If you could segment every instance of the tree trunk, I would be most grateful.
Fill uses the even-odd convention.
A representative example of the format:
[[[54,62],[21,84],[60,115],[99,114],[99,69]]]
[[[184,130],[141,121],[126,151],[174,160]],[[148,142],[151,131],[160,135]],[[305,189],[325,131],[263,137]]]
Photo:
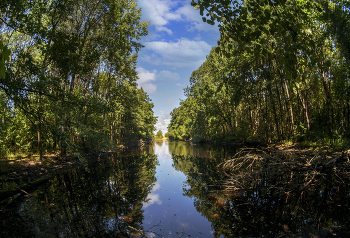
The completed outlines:
[[[284,122],[283,117],[283,106],[281,100],[280,94],[276,80],[275,81],[275,85],[277,94],[277,98],[279,106],[280,117],[281,121],[281,139],[284,140],[284,128],[283,123],[284,125],[283,120]],[[277,115],[277,112],[276,113]]]
[[[110,128],[111,126],[111,135],[110,139],[113,144],[114,136],[114,122],[112,122]]]
[[[105,94],[105,100],[107,104],[107,102],[109,97],[110,85],[111,77],[110,73],[108,77],[107,88]],[[104,115],[104,127],[103,132],[104,130],[104,135],[106,135],[107,125],[107,113],[105,110]]]
[[[334,136],[333,135],[333,109],[332,102],[331,98],[329,81],[325,72],[321,69],[321,74],[323,86],[326,98],[326,102],[328,110],[328,132],[330,137]]]
[[[56,130],[57,126],[57,102],[55,102],[54,111],[54,127]],[[55,151],[57,147],[57,137],[56,132],[53,139],[53,145],[52,149]]]
[[[271,86],[271,83],[269,82],[267,82],[267,87],[269,94],[270,101],[272,106],[272,110],[274,115],[274,117],[276,128],[277,136],[279,141],[283,140],[282,139],[280,132],[280,129],[278,117],[276,110],[275,101],[273,97]]]
[[[40,107],[41,101],[41,95],[39,92],[38,103],[38,111],[37,130],[38,143],[39,153],[39,157],[41,161],[42,159],[42,149],[41,132],[41,105]]]
[[[268,123],[268,119],[267,121],[268,115],[268,105],[267,101],[266,92],[265,93],[265,116],[264,120],[265,128],[266,141],[269,142],[269,138]]]
[[[290,96],[289,92],[289,88],[286,80],[284,80],[285,85],[286,89],[287,96],[286,105],[287,103],[287,108],[289,108],[290,115],[291,121],[291,126],[290,131],[291,129],[291,135],[295,134],[294,133],[294,123],[295,125],[294,118],[293,108],[292,104],[289,103],[291,97]]]

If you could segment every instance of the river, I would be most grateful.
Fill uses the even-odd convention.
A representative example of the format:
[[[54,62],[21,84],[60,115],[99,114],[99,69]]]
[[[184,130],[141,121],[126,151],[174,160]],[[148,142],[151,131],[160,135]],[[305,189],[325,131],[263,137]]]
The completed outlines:
[[[57,175],[29,195],[21,197],[3,209],[7,211],[6,217],[1,218],[1,237],[313,237],[345,237],[349,234],[349,189],[347,184],[339,185],[339,181],[335,184],[327,178],[321,185],[316,185],[311,189],[294,191],[278,190],[277,184],[290,184],[290,180],[273,182],[269,180],[257,179],[264,186],[258,188],[253,182],[238,189],[232,187],[234,178],[224,173],[219,165],[234,156],[240,148],[198,144],[184,142],[172,142],[162,141],[139,149],[120,151],[112,154],[107,158],[101,158],[85,167],[70,170]]]

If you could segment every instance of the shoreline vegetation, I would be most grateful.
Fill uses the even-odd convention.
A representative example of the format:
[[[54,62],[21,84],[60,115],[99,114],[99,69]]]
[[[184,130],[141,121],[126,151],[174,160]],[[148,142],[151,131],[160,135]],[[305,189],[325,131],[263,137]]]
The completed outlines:
[[[211,25],[218,24],[221,34],[217,46],[213,48],[203,64],[191,74],[188,87],[184,89],[185,98],[171,113],[171,119],[168,129],[169,140],[190,140],[194,142],[209,141],[224,141],[256,145],[299,143],[302,147],[319,148],[327,146],[333,151],[350,149],[350,83],[349,78],[350,40],[350,5],[348,1],[339,0],[333,1],[270,1],[260,2],[253,0],[244,1],[244,4],[227,5],[220,0],[206,1],[193,0],[192,4],[203,17],[203,21]]]
[[[153,140],[156,141],[167,141],[170,140],[166,137],[161,137],[163,138],[157,137]]]
[[[1,1],[0,6],[0,112],[0,193],[16,189],[25,193],[29,187],[20,187],[26,184],[39,182],[48,175],[81,164],[86,165],[91,159],[98,158],[109,151],[118,150],[131,142],[135,143],[152,140],[156,121],[153,110],[154,105],[148,94],[137,85],[138,75],[136,69],[138,53],[144,46],[139,42],[143,36],[147,35],[149,22],[141,22],[141,12],[136,0],[107,1],[102,4],[98,1],[73,1],[67,2],[55,1]]]
[[[0,201],[17,194],[29,194],[31,190],[50,179],[54,175],[73,168],[85,165],[74,154],[62,157],[57,154],[53,154],[49,155],[46,155],[41,161],[39,155],[35,155],[23,157],[19,156],[15,157],[11,157],[6,160],[0,160],[1,175],[0,186]],[[344,158],[345,154],[349,157],[350,151],[332,151],[326,146],[315,149],[311,149],[298,144],[282,144],[256,145],[228,142],[221,142],[210,141],[199,143],[215,144],[240,148],[245,151],[250,150],[256,150],[263,151],[270,154],[275,153],[283,157],[302,157],[313,158],[321,155],[328,159],[328,164],[335,160],[337,161],[337,158]],[[165,137],[161,138],[155,138],[150,141],[144,141],[137,143],[133,143],[126,146],[120,146],[108,151],[97,151],[83,155],[87,164],[103,158],[111,153],[124,150],[124,149],[141,147],[146,144],[163,141],[168,141],[169,139]],[[227,171],[229,160],[222,168]],[[195,142],[187,141],[193,144],[197,144]]]
[[[0,160],[0,202],[5,199],[17,194],[29,194],[29,192],[48,180],[58,173],[80,166],[84,166],[88,163],[91,163],[104,158],[110,154],[128,149],[139,148],[147,144],[152,143],[152,141],[140,141],[137,143],[131,143],[124,146],[124,145],[119,146],[111,150],[105,151],[96,151],[81,155],[84,159],[84,163],[73,153],[63,157],[58,154],[51,154],[43,155],[42,159],[37,155],[25,156],[23,157],[19,155],[15,157],[10,157],[5,160]]]
[[[247,166],[242,168],[262,168],[264,172],[275,164],[277,173],[314,167],[308,173],[312,177],[322,175],[325,169],[336,178],[339,174],[331,172],[336,169],[347,176],[349,164],[350,132],[350,83],[349,78],[350,40],[350,2],[341,0],[331,1],[244,1],[244,5],[223,5],[223,0],[206,1],[192,0],[193,6],[200,11],[204,21],[212,25],[218,21],[221,35],[218,46],[213,48],[203,64],[191,74],[189,87],[184,89],[186,98],[172,111],[167,137],[172,140],[225,144],[235,146],[253,146],[277,152],[276,157],[270,155],[265,157],[256,152],[252,158],[250,151],[223,167],[231,177],[236,171],[236,162]],[[137,7],[137,1],[107,1],[104,5],[94,0],[85,5],[79,0],[62,5],[61,1],[29,1],[20,0],[0,2],[1,23],[0,48],[0,134],[1,191],[15,190],[27,194],[29,182],[36,186],[45,180],[47,175],[102,157],[111,148],[117,148],[129,141],[164,141],[162,134],[154,138],[155,123],[157,119],[154,115],[152,101],[142,88],[138,88],[136,67],[141,37],[148,34],[148,22],[141,22],[141,9]],[[308,159],[289,167],[296,155]],[[58,153],[44,156],[53,151]]]

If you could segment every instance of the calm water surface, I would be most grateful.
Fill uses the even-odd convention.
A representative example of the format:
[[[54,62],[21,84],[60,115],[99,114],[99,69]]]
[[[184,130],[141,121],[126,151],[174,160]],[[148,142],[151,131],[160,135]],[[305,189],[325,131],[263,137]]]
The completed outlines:
[[[156,167],[156,180],[150,193],[147,197],[147,202],[144,203],[144,219],[143,223],[145,228],[157,224],[158,226],[154,228],[154,234],[149,234],[149,236],[156,235],[171,237],[185,236],[196,237],[213,237],[214,231],[209,221],[201,213],[197,211],[194,205],[196,198],[192,196],[184,196],[184,190],[189,187],[187,181],[187,177],[185,173],[189,171],[182,171],[180,170],[192,167],[190,170],[195,173],[196,167],[191,166],[191,161],[184,161],[190,163],[182,167],[183,161],[174,160],[172,156],[193,154],[194,149],[183,144],[176,142],[164,142],[154,144],[154,152],[158,159],[158,164]],[[173,151],[169,151],[169,143]]]
[[[321,237],[337,236],[345,238],[348,234],[350,209],[349,202],[349,189],[347,184],[343,186],[334,185],[327,178],[323,185],[308,191],[282,196],[271,193],[272,189],[249,189],[237,192],[222,186],[222,181],[228,178],[216,166],[236,153],[236,149],[222,146],[196,145],[184,142],[158,142],[153,145],[136,150],[119,152],[101,159],[85,168],[74,169],[58,175],[28,196],[23,196],[4,208],[1,216],[0,237],[296,237],[306,237],[314,235]],[[264,184],[273,183],[267,179]]]

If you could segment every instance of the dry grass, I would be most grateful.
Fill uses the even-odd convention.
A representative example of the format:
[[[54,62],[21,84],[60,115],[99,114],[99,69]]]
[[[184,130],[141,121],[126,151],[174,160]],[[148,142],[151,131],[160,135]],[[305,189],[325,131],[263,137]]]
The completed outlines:
[[[345,151],[331,154],[324,150],[320,150],[316,152],[312,151],[306,151],[295,150],[288,148],[281,148],[276,147],[265,150],[261,150],[254,148],[246,148],[241,150],[231,159],[219,165],[219,168],[226,174],[227,179],[222,182],[226,190],[236,191],[243,189],[250,189],[263,188],[267,190],[274,190],[275,193],[284,194],[289,193],[293,191],[306,189],[310,186],[319,183],[321,177],[325,178],[331,177],[337,183],[343,183],[350,180],[350,151]]]

